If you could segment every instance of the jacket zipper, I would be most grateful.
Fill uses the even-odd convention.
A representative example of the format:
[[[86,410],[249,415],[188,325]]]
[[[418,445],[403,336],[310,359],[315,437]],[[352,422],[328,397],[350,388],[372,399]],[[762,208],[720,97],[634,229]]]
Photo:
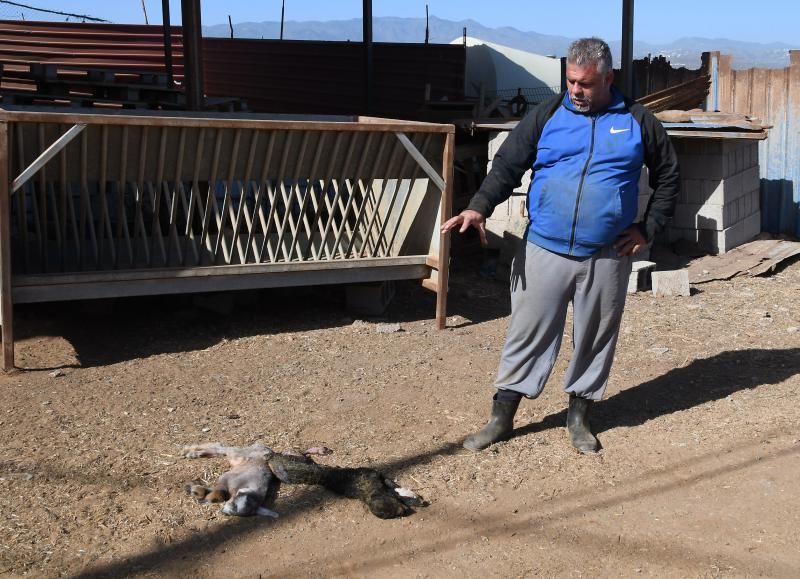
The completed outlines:
[[[591,140],[589,153],[581,175],[575,206],[571,234],[568,253],[572,256],[576,237],[577,224],[582,194],[583,185],[593,153],[595,141],[595,130],[596,116],[592,116],[591,123],[592,121]]]

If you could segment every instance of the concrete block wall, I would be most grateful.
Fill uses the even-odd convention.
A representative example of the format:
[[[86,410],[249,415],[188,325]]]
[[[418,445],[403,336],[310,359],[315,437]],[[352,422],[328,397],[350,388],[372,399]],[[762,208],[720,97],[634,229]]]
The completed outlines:
[[[515,189],[509,199],[496,207],[493,213],[486,221],[486,228],[490,248],[503,249],[507,244],[509,237],[522,239],[528,222],[527,205],[527,192],[529,187],[532,171],[528,170],[523,177],[520,186]],[[490,134],[488,144],[488,160],[487,173],[491,168],[492,160],[497,151],[508,136],[508,132],[503,131]]]
[[[660,240],[670,244],[683,240],[694,243],[702,250],[712,254],[723,253],[752,239],[760,233],[760,189],[758,141],[743,139],[727,139],[675,138],[673,142],[679,159],[681,174],[681,192],[677,203],[673,220]],[[647,172],[644,168],[640,186],[640,219],[652,191],[647,182]]]
[[[712,253],[723,253],[750,240],[760,233],[760,189],[758,141],[745,139],[724,139],[678,138],[672,140],[679,158],[682,182],[682,189],[673,220],[666,234],[667,241],[673,243],[682,239],[695,243],[703,250]]]

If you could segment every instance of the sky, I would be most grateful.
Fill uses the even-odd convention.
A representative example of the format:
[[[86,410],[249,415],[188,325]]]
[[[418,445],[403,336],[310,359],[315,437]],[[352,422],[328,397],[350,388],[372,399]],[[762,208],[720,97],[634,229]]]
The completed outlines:
[[[665,43],[689,36],[721,38],[764,43],[779,42],[800,48],[800,1],[791,0],[635,0],[634,36],[637,41]],[[488,27],[510,26],[522,31],[531,31],[574,38],[595,35],[610,41],[621,39],[622,0],[573,0],[569,3],[550,0],[373,0],[373,16],[424,17],[426,4],[430,15],[449,20],[472,19]],[[20,4],[106,19],[116,23],[145,24],[143,4],[150,24],[161,24],[161,0],[20,0]],[[203,25],[227,24],[229,14],[234,24],[247,21],[280,21],[282,0],[201,0]],[[285,0],[285,20],[335,20],[361,17],[362,0]],[[64,16],[41,14],[0,1],[0,18],[18,18],[22,11],[27,19],[64,20]],[[180,0],[170,0],[171,23],[180,24]]]

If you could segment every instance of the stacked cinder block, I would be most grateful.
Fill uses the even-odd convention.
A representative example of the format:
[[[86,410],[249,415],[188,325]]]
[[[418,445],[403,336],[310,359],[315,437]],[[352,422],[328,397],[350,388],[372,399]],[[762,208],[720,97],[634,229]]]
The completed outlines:
[[[679,159],[682,182],[680,195],[673,220],[666,233],[666,239],[669,244],[683,239],[697,244],[701,250],[714,254],[724,253],[760,234],[761,219],[760,215],[758,141],[746,139],[708,139],[678,138],[673,141]]]
[[[486,220],[486,229],[488,233],[489,247],[503,250],[514,245],[515,238],[522,239],[528,222],[527,207],[527,193],[530,183],[532,170],[528,170],[523,177],[521,185],[515,189],[509,199],[497,206],[492,215]],[[491,168],[492,160],[497,151],[509,134],[507,131],[490,133],[488,144],[488,160],[487,173]],[[507,257],[502,255],[501,261]]]

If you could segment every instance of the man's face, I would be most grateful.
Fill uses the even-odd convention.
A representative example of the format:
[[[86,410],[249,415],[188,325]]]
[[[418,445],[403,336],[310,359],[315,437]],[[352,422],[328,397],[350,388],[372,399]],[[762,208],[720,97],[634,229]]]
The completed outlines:
[[[566,78],[569,97],[576,110],[583,113],[595,113],[607,107],[611,100],[610,88],[613,81],[613,72],[598,73],[596,64],[582,66],[568,62],[566,66]]]

